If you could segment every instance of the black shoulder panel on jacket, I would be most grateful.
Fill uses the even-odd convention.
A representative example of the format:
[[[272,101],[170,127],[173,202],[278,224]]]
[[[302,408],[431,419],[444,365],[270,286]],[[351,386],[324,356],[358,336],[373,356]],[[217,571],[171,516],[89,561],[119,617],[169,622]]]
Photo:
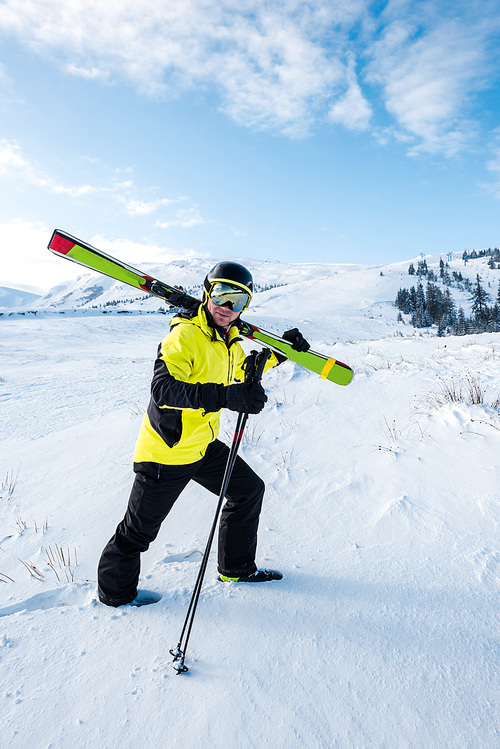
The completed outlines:
[[[189,310],[185,310],[181,312],[176,314],[175,317],[190,320],[197,316],[198,312],[198,307],[196,307]],[[175,326],[180,323],[174,323],[171,327],[175,327]]]

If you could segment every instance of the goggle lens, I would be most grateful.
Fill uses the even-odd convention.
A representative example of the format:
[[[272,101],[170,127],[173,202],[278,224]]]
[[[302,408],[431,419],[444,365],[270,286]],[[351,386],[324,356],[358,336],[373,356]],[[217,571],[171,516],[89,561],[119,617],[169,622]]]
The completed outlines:
[[[236,312],[241,312],[248,306],[250,299],[250,295],[242,289],[220,282],[215,282],[212,287],[208,295],[215,305],[222,306],[228,303],[232,304],[231,309]]]

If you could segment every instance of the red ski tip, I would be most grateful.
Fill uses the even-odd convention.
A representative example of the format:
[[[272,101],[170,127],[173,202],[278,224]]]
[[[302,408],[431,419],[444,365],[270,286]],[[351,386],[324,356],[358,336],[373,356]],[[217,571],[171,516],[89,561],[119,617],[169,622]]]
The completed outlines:
[[[66,255],[75,245],[75,243],[66,238],[61,236],[54,232],[53,236],[49,245],[49,249],[60,254]]]

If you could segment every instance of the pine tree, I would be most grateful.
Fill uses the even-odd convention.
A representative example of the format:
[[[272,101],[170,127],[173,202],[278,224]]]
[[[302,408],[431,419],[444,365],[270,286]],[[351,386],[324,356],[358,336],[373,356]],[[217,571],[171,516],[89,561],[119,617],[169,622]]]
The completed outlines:
[[[467,331],[467,327],[466,320],[463,308],[460,305],[458,312],[458,316],[457,320],[456,329],[457,335],[465,335]]]
[[[500,306],[497,302],[490,310],[490,318],[491,328],[492,332],[500,332]]]
[[[410,314],[412,311],[410,300],[410,296],[409,292],[405,289],[400,289],[396,297],[395,304],[397,308],[406,314]]]
[[[476,277],[476,283],[473,288],[470,300],[472,304],[472,312],[476,320],[480,322],[486,322],[488,314],[488,310],[487,303],[490,298],[489,294],[482,288],[479,274]]]
[[[431,321],[431,324],[439,321],[443,315],[442,306],[442,301],[443,295],[440,289],[434,284],[429,282],[427,285],[426,302],[426,310],[428,317]]]
[[[455,317],[455,312],[456,306],[448,288],[447,288],[443,296],[442,306],[443,316],[448,318],[451,322]]]
[[[415,310],[412,317],[412,323],[415,327],[420,328],[428,326],[428,321],[426,313],[426,302],[422,284],[423,283],[419,282],[416,293],[416,299]]]
[[[411,313],[415,312],[417,303],[416,292],[415,288],[416,287],[412,286],[409,293],[409,305]]]
[[[427,276],[428,270],[428,266],[426,261],[425,259],[418,262],[416,274],[416,275],[420,277]]]

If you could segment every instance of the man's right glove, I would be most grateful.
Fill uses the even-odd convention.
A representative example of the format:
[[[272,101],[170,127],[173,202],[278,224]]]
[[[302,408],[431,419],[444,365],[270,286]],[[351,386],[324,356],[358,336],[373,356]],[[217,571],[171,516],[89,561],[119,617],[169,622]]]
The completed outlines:
[[[234,384],[224,387],[223,394],[225,397],[225,401],[222,405],[228,409],[242,413],[259,414],[267,401],[267,396],[263,387],[260,382],[247,382],[249,383]]]

